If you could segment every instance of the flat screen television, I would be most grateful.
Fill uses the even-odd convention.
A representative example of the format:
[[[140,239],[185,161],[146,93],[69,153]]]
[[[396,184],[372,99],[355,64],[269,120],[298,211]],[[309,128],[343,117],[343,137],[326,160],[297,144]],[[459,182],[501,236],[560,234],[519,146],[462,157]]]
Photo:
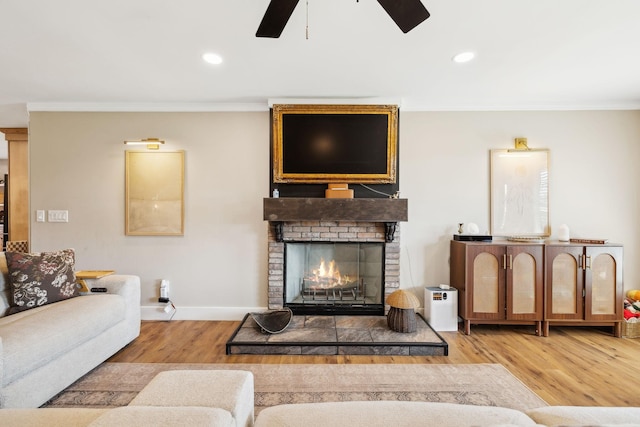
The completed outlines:
[[[275,104],[272,111],[273,171],[273,183],[368,183],[377,184],[396,183],[397,161],[398,109],[396,105],[299,105]]]

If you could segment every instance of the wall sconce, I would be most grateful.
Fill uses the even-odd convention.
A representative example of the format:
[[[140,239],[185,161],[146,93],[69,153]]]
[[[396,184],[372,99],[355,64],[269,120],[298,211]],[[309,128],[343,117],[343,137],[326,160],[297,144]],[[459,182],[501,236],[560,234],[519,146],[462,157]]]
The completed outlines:
[[[528,146],[527,138],[519,137],[520,138],[515,138],[515,150],[530,150],[530,148]]]
[[[166,142],[157,138],[146,138],[139,140],[125,140],[124,143],[126,145],[145,145],[147,149],[152,150],[158,150],[161,144]]]

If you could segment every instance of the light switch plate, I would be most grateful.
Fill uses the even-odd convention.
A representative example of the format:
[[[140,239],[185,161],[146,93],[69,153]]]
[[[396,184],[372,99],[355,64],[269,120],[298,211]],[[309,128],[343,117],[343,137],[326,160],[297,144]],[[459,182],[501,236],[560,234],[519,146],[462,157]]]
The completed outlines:
[[[51,222],[68,222],[68,210],[49,210],[48,213],[48,221]]]
[[[45,211],[43,210],[37,210],[36,213],[36,222],[45,222]]]

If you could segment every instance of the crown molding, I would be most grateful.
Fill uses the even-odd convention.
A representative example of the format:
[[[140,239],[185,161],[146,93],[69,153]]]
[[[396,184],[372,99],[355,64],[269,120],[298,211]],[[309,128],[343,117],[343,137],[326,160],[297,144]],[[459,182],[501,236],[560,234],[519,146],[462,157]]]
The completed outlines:
[[[247,112],[268,111],[270,107],[265,103],[258,102],[252,103],[69,103],[65,102],[61,103],[35,102],[31,103],[27,103],[27,111],[30,112],[102,112]]]
[[[80,103],[58,102],[35,102],[26,104],[27,115],[31,112],[266,112],[275,104],[315,104],[386,105],[396,105],[406,112],[468,112],[533,111],[593,111],[640,110],[640,102],[632,102],[620,104],[580,105],[547,105],[541,104],[519,105],[452,105],[448,106],[423,104],[404,102],[402,98],[378,98],[270,98],[265,102],[241,103]]]

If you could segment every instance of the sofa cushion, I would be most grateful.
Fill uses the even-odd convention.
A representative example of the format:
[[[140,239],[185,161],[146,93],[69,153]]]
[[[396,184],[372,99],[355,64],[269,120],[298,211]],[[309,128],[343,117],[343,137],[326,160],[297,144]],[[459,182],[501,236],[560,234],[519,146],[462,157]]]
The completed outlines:
[[[55,302],[79,296],[79,289],[74,272],[75,256],[73,248],[53,252],[33,253],[5,252],[12,294],[12,301],[9,314],[15,313]]]
[[[347,420],[350,427],[375,427],[427,425],[438,426],[495,426],[499,425],[536,426],[535,422],[523,413],[513,409],[499,407],[466,405],[434,402],[377,401],[352,401],[348,402],[335,402],[291,404],[278,405],[263,409],[256,418],[255,427],[319,427],[344,425]]]
[[[93,294],[70,299],[21,312],[13,315],[0,318],[0,334],[3,348],[2,357],[3,368],[2,385],[8,384],[37,368],[44,366],[58,357],[92,338],[125,319],[125,301],[122,296],[110,294]]]
[[[88,408],[40,408],[38,409],[4,409],[0,410],[0,418],[2,427],[33,427],[37,426],[52,427],[86,426],[101,415],[108,411],[108,409]]]
[[[93,427],[139,427],[188,426],[192,427],[203,426],[222,427],[224,426],[235,427],[235,422],[229,412],[219,408],[189,407],[159,407],[127,406],[109,410],[90,424]]]

